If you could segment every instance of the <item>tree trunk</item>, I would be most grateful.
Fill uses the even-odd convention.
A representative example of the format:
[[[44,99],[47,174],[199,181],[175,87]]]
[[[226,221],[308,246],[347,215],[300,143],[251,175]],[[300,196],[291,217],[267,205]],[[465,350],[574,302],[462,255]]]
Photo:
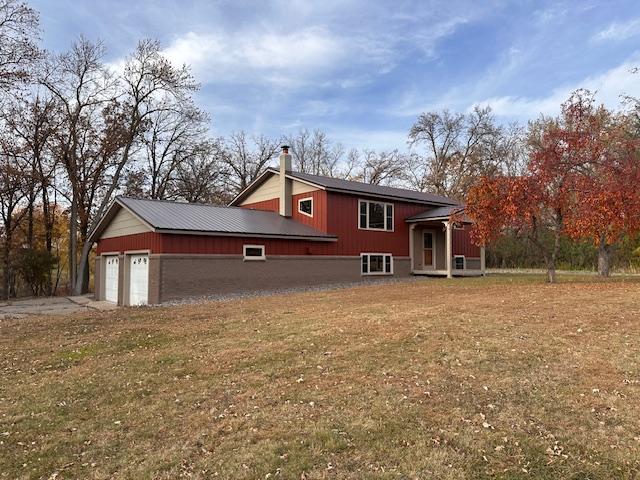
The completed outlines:
[[[10,296],[10,283],[11,273],[10,258],[12,238],[12,232],[10,226],[6,226],[6,232],[5,239],[3,247],[3,276],[2,280],[3,282],[2,297],[4,300],[8,300]]]
[[[547,279],[548,283],[556,283],[556,273],[555,262],[550,262],[547,266]]]
[[[74,286],[73,293],[75,295],[80,295],[88,292],[89,278],[89,255],[92,245],[91,241],[85,240],[81,254],[78,269],[78,275]]]
[[[611,246],[607,244],[605,236],[601,235],[599,243],[598,256],[598,276],[605,278],[610,276],[610,268]]]
[[[69,233],[69,247],[68,251],[69,255],[68,263],[69,269],[69,288],[73,291],[75,290],[77,267],[77,231],[78,227],[77,223],[78,217],[78,212],[77,197],[74,191],[70,214]]]

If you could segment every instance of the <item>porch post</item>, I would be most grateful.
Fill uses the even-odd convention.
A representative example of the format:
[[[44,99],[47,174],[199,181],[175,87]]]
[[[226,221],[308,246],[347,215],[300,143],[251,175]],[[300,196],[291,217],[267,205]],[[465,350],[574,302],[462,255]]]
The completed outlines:
[[[446,264],[447,278],[452,278],[452,223],[449,221],[444,222],[446,230]]]
[[[486,247],[482,246],[480,248],[480,258],[481,270],[483,277],[485,274],[485,248]]]
[[[410,268],[410,273],[413,273],[414,267],[414,238],[415,224],[411,224],[409,230],[409,246]]]

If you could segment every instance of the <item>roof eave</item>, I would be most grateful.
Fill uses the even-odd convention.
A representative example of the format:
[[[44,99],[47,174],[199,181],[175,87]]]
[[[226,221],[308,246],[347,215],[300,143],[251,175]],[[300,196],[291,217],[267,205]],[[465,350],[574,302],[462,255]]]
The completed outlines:
[[[165,234],[180,234],[191,235],[214,236],[236,237],[253,238],[267,238],[293,240],[302,240],[324,242],[333,242],[337,241],[337,236],[321,236],[299,235],[271,234],[250,233],[244,232],[226,232],[202,230],[187,230],[160,228],[155,232]]]

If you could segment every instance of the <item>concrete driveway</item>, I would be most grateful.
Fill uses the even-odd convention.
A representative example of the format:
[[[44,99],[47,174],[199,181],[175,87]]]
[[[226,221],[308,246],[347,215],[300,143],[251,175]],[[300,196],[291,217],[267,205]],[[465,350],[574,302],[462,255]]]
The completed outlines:
[[[0,303],[0,320],[10,318],[23,318],[28,316],[41,315],[62,315],[86,311],[106,311],[118,308],[114,303],[93,300],[93,295],[86,295],[84,296],[56,297],[46,297],[12,301]]]

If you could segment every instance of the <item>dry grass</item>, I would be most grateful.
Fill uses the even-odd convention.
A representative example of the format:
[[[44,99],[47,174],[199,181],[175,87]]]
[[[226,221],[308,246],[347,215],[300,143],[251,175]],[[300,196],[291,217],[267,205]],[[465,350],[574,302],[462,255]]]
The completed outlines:
[[[159,309],[126,309],[112,313],[0,322],[0,478],[322,478],[638,478],[640,470],[640,282],[632,279],[598,282],[580,276],[555,286],[545,285],[540,277],[501,276],[482,279],[443,279]]]

